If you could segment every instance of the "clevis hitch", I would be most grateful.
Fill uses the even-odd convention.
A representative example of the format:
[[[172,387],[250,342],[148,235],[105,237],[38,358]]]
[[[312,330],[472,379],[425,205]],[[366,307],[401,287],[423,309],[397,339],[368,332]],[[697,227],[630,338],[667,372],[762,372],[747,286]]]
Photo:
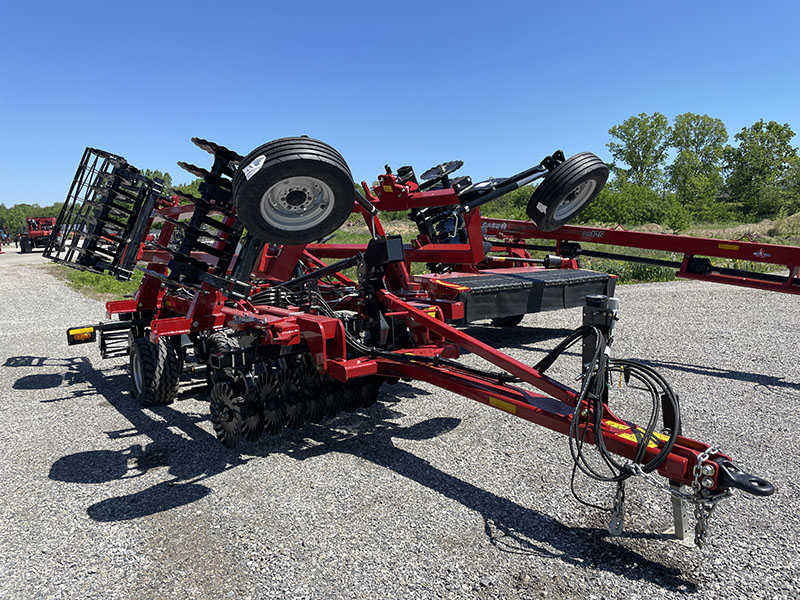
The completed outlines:
[[[773,484],[766,480],[757,476],[749,474],[741,469],[729,459],[722,457],[718,457],[709,461],[716,463],[718,467],[718,487],[723,488],[734,488],[756,496],[768,496],[774,493],[775,489]]]

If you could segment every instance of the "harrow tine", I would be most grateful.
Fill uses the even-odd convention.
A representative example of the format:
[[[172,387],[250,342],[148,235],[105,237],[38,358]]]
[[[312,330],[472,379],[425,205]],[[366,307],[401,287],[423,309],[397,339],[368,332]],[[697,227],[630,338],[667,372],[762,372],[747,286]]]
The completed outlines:
[[[240,162],[244,158],[237,153],[223,146],[201,138],[196,137],[192,137],[191,140],[195,145],[216,157],[218,156],[226,159],[230,161]]]

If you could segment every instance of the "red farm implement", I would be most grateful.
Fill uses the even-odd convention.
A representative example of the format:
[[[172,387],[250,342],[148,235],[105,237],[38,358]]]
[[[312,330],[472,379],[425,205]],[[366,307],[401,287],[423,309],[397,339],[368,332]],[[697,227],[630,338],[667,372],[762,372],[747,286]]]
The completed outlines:
[[[20,252],[25,253],[29,253],[38,248],[45,249],[48,245],[52,232],[57,220],[53,217],[32,217],[26,219],[26,225],[27,231],[19,236],[18,240]]]
[[[667,489],[678,504],[693,503],[699,516],[695,539],[701,544],[711,509],[735,488],[761,497],[774,492],[771,483],[743,472],[719,450],[682,435],[678,398],[664,378],[644,363],[610,357],[618,309],[612,276],[578,268],[579,253],[558,230],[594,198],[606,181],[609,169],[590,152],[566,159],[560,151],[515,176],[475,183],[468,177],[451,177],[461,163],[446,163],[424,173],[420,185],[412,168],[387,169],[375,187],[357,190],[342,155],[326,144],[306,137],[276,139],[243,156],[206,140],[192,140],[214,157],[211,169],[178,163],[202,180],[199,197],[165,195],[159,182],[149,180],[119,156],[87,148],[46,253],[53,260],[127,280],[135,267],[145,272],[134,298],[107,303],[109,322],[68,329],[69,344],[99,341],[102,357],[130,356],[133,395],[146,407],[173,401],[181,378],[202,377],[210,387],[210,415],[217,437],[227,446],[365,407],[377,401],[379,388],[402,379],[425,381],[566,435],[577,467],[590,476],[618,486],[609,530],[621,532],[625,480],[639,475]],[[583,305],[584,323],[534,365],[519,361],[485,344],[456,326],[478,319],[494,319],[497,325],[512,325],[525,313]],[[480,205],[540,178],[529,204],[533,224],[480,219]],[[644,391],[654,407],[649,420],[641,426],[621,418],[612,409],[615,392],[608,383],[611,377]],[[576,390],[546,374],[560,355],[580,343],[583,365]],[[354,212],[362,214],[372,240],[361,245],[323,243]],[[406,211],[420,232],[411,245],[386,234],[379,214],[389,211]],[[551,255],[534,259],[524,239],[547,236],[558,240]],[[492,365],[482,369],[456,359],[466,350]],[[588,448],[595,447],[607,469],[602,473],[588,457]],[[415,263],[427,264],[425,274],[412,274]],[[485,241],[484,229],[496,240]]]

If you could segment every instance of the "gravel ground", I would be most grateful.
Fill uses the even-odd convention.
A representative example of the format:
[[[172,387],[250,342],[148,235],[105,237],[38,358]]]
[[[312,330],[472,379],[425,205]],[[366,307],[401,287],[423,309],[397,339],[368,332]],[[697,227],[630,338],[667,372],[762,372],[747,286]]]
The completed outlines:
[[[605,515],[575,503],[568,488],[570,465],[566,438],[423,383],[383,387],[380,403],[362,413],[229,450],[216,443],[201,394],[186,388],[177,403],[154,410],[140,410],[129,394],[124,360],[101,361],[95,345],[66,347],[64,328],[104,319],[104,305],[74,293],[42,269],[13,262],[0,254],[0,414],[5,427],[0,464],[0,598],[638,598],[787,598],[800,596],[800,502],[800,444],[795,437],[800,419],[800,368],[797,351],[800,323],[797,297],[691,282],[624,286],[617,292],[623,307],[614,354],[647,359],[669,378],[681,395],[686,435],[718,444],[744,467],[776,483],[777,493],[766,500],[739,494],[719,507],[712,520],[709,545],[701,550],[668,541],[659,534],[671,524],[670,502],[664,494],[637,480],[628,486],[626,530],[620,538],[607,535]],[[533,362],[580,322],[580,310],[530,316],[513,331],[474,326],[474,334],[520,359]],[[582,494],[607,502],[613,491],[579,479]]]

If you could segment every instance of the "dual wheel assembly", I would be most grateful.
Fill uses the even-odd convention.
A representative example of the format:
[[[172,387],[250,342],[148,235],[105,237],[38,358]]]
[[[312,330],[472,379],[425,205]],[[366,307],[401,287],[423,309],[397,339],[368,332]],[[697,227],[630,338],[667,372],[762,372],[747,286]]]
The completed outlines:
[[[292,137],[271,141],[255,149],[242,160],[233,177],[232,192],[239,220],[250,232],[263,241],[278,244],[301,244],[314,242],[336,231],[351,214],[356,195],[352,174],[342,155],[326,143],[307,137]],[[554,165],[532,194],[527,205],[527,215],[541,231],[554,231],[577,216],[599,194],[607,180],[610,171],[600,158],[589,152],[582,152]]]

